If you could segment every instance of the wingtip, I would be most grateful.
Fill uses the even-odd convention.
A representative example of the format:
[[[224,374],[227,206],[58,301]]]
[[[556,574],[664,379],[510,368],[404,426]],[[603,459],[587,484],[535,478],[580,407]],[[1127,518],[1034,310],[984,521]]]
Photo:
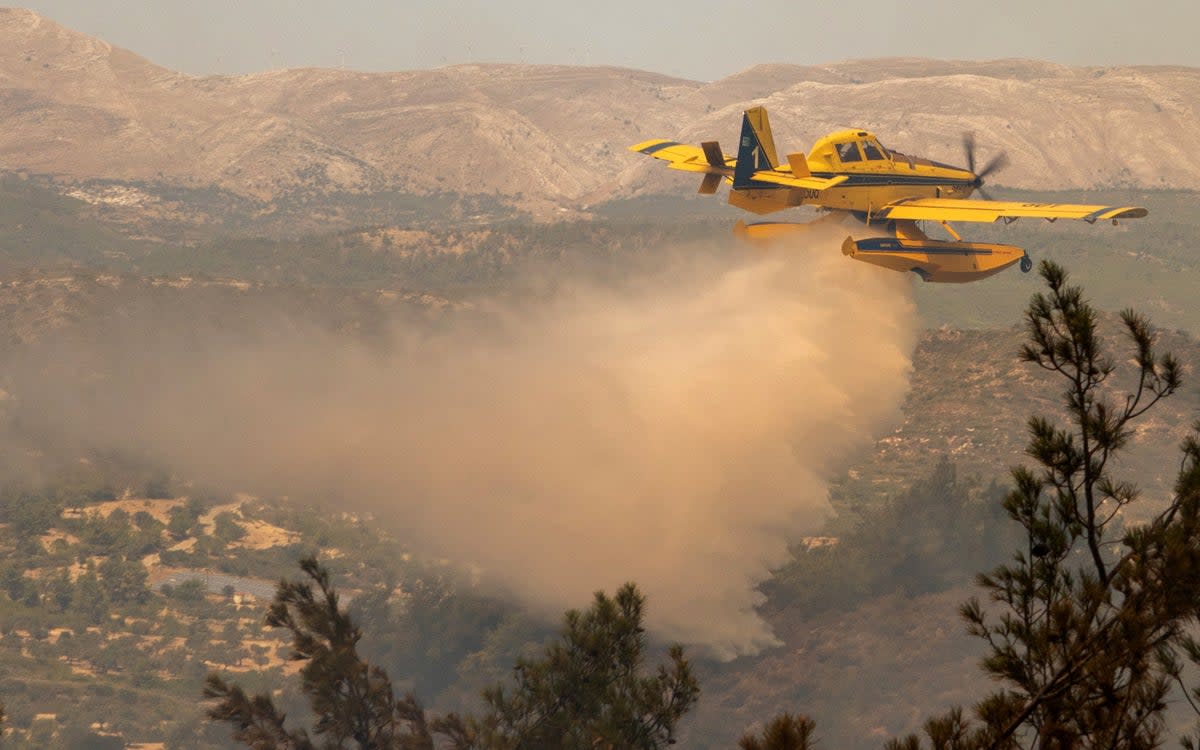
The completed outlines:
[[[1149,211],[1145,207],[1114,207],[1104,210],[1102,214],[1098,216],[1094,216],[1093,220],[1097,219],[1106,221],[1110,220],[1114,221],[1127,219],[1142,218],[1148,215]]]

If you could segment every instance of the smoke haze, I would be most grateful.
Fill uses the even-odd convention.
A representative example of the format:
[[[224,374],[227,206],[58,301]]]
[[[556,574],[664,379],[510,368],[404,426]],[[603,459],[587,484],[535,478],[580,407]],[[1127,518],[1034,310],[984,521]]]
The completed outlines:
[[[141,454],[182,475],[234,489],[317,500],[352,510],[369,510],[419,551],[478,566],[484,579],[550,616],[586,604],[592,592],[634,580],[649,597],[648,624],[660,636],[706,646],[722,658],[755,651],[776,641],[754,610],[761,597],[754,587],[786,558],[788,541],[819,528],[828,511],[827,482],[896,417],[907,386],[916,326],[907,278],[843,258],[822,241],[820,249],[795,248],[772,258],[688,262],[630,285],[566,282],[535,301],[482,303],[468,314],[448,314],[432,326],[389,320],[371,336],[353,335],[265,309],[233,331],[216,312],[132,305],[100,326],[49,339],[17,371],[13,396],[21,421],[68,444]]]

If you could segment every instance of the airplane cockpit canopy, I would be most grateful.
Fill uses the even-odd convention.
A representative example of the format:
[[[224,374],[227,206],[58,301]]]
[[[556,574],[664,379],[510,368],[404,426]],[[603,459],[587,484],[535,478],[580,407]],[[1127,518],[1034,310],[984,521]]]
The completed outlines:
[[[815,143],[809,158],[818,161],[827,160],[831,166],[838,162],[842,164],[860,164],[865,166],[871,162],[892,160],[896,156],[883,147],[872,133],[864,130],[843,130],[828,135]]]
[[[859,137],[836,144],[835,147],[839,158],[843,163],[884,160],[890,158],[886,149],[867,133],[858,133]]]

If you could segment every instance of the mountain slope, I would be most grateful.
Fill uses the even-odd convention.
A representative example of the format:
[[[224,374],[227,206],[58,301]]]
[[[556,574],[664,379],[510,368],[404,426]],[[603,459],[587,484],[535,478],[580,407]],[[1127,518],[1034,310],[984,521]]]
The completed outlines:
[[[1200,69],[1168,67],[1073,68],[1032,61],[957,62],[914,59],[862,60],[825,66],[761,65],[708,84],[620,68],[511,65],[472,65],[393,73],[298,69],[239,76],[194,77],[166,70],[126,51],[64,28],[27,10],[0,9],[0,44],[19,53],[0,58],[0,168],[69,176],[216,186],[263,199],[294,190],[392,190],[499,194],[532,206],[574,206],[644,191],[690,191],[692,186],[625,151],[627,145],[653,136],[692,141],[716,137],[733,144],[741,108],[756,102],[769,106],[782,149],[806,149],[813,139],[836,127],[865,126],[898,149],[961,162],[960,133],[974,130],[986,151],[1006,149],[1014,161],[1000,181],[1019,187],[1200,187]]]

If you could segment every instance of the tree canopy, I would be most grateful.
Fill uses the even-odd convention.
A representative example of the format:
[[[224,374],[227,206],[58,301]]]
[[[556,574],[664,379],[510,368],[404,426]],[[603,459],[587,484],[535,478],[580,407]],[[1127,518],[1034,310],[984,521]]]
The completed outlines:
[[[541,657],[519,660],[512,686],[496,685],[484,694],[488,710],[478,717],[453,714],[443,717],[429,716],[413,695],[398,698],[387,672],[361,658],[357,650],[362,633],[340,602],[327,569],[310,556],[299,563],[307,580],[280,582],[267,619],[269,625],[288,629],[292,635],[292,659],[305,662],[300,671],[301,687],[317,720],[310,729],[286,727],[286,718],[268,694],[251,695],[216,674],[209,674],[203,694],[214,701],[208,716],[232,725],[234,739],[257,750],[306,750],[317,747],[368,750],[432,750],[437,735],[457,750],[506,750],[518,748],[634,748],[652,750],[674,743],[676,725],[698,699],[698,684],[680,645],[669,648],[668,659],[653,675],[642,674],[647,643],[643,624],[645,597],[630,583],[611,598],[599,591],[588,611],[568,611],[558,640],[547,645]]]

